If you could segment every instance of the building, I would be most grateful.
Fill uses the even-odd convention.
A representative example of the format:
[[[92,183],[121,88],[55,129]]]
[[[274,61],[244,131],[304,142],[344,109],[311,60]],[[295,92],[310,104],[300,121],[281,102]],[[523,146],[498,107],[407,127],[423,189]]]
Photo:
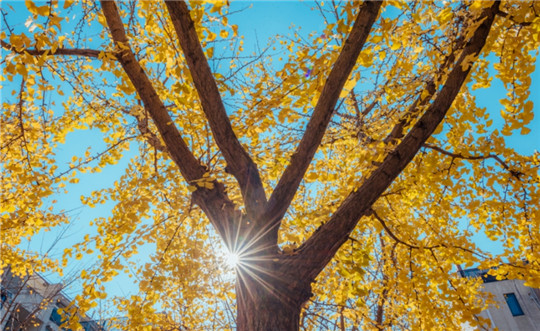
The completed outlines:
[[[501,331],[540,331],[540,290],[535,288],[531,288],[524,285],[524,281],[520,280],[508,279],[498,280],[493,276],[487,274],[489,270],[473,269],[462,270],[459,268],[460,277],[478,277],[482,279],[483,283],[483,291],[494,295],[494,299],[498,302],[498,307],[490,305],[488,309],[483,311],[480,315],[491,322],[490,328],[493,329],[497,328]],[[464,330],[469,330],[470,328],[464,326]]]
[[[63,286],[60,284],[52,284],[46,280],[43,276],[36,274],[21,278],[12,274],[9,268],[3,271],[1,275],[0,312],[0,330],[5,331],[54,331],[61,330],[59,326],[62,321],[58,309],[68,306],[71,301],[62,291]],[[82,317],[80,322],[85,331],[100,331],[105,329],[100,327],[98,323],[86,317]]]

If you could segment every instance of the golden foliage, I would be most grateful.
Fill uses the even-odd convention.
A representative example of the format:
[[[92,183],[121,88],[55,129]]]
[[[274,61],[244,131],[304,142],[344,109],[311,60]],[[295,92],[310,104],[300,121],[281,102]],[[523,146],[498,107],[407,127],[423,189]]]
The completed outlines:
[[[80,312],[94,308],[99,300],[114,300],[118,314],[128,318],[116,321],[122,329],[229,328],[234,327],[234,280],[220,259],[219,239],[202,212],[192,201],[192,193],[224,184],[229,199],[243,211],[242,191],[229,172],[212,134],[195,87],[164,5],[153,0],[119,5],[130,43],[115,46],[108,35],[106,19],[94,1],[40,3],[26,0],[29,15],[24,27],[1,30],[3,53],[1,134],[2,140],[1,268],[9,264],[17,273],[65,270],[78,259],[91,259],[96,265],[81,270],[82,291],[75,301]],[[343,320],[345,328],[375,329],[392,325],[403,329],[442,330],[459,329],[463,321],[475,326],[485,322],[474,317],[486,305],[478,293],[479,282],[454,276],[454,265],[496,267],[499,274],[525,280],[529,286],[540,287],[539,152],[524,156],[511,147],[508,138],[515,134],[528,135],[535,111],[530,89],[540,42],[540,3],[532,1],[504,1],[482,53],[469,56],[460,64],[463,70],[472,70],[443,122],[408,166],[376,202],[313,285],[314,296],[303,310],[302,324],[310,330],[321,326],[321,314],[331,321]],[[281,224],[279,239],[285,254],[294,254],[295,249],[331,217],[343,200],[366,180],[404,136],[391,134],[398,123],[405,134],[436,97],[464,47],[462,39],[469,39],[480,24],[475,17],[491,3],[486,1],[461,2],[445,7],[441,2],[386,2],[351,75],[346,80],[331,124]],[[236,135],[258,167],[265,191],[269,194],[286,168],[354,21],[358,5],[351,1],[334,8],[321,10],[325,17],[324,31],[310,34],[307,40],[299,34],[275,37],[279,57],[263,52],[243,62],[243,40],[228,14],[228,1],[208,3],[191,2],[191,16],[206,56],[219,70],[213,74]],[[116,58],[130,48],[173,119],[168,125],[177,127],[194,156],[207,170],[201,178],[185,182],[130,80]],[[69,212],[57,209],[58,202],[77,191],[86,178],[96,178],[120,162],[123,173],[100,188],[81,195],[81,205],[105,210],[103,215],[80,227],[86,235],[57,258],[22,249],[38,233],[70,222]],[[502,82],[506,91],[497,110],[480,107],[474,91],[491,87],[494,80]],[[110,298],[105,286],[116,277],[131,277],[139,290],[131,296]],[[479,249],[475,243],[478,232],[503,245],[500,254]],[[73,12],[86,14],[78,24],[69,20]],[[7,21],[16,20],[19,7],[7,14]],[[382,321],[376,315],[378,305],[383,307]],[[85,145],[72,147],[72,138]]]

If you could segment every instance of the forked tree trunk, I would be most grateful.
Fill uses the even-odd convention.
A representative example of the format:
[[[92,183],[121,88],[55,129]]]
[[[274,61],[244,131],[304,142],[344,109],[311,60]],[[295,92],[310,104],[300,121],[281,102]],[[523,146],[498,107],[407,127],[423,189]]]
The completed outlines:
[[[258,263],[257,266],[244,265],[239,267],[236,287],[237,299],[237,331],[289,331],[299,330],[299,322],[302,306],[312,295],[310,281],[304,280],[300,282],[282,272],[278,271],[279,267],[261,269],[262,265]]]
[[[328,127],[345,82],[350,75],[383,3],[375,1],[365,1],[361,6],[354,24],[330,72],[299,144],[268,200],[257,167],[234,133],[210,68],[199,40],[187,6],[183,1],[168,1],[167,6],[177,35],[215,141],[227,163],[227,170],[237,179],[244,201],[246,217],[254,223],[247,222],[240,209],[230,200],[223,184],[215,180],[210,187],[197,187],[192,199],[205,213],[230,249],[248,245],[251,257],[238,269],[237,298],[237,327],[239,331],[276,330],[281,331],[298,330],[301,307],[311,296],[311,283],[329,262],[354,229],[361,217],[370,214],[370,208],[411,161],[444,118],[471,70],[470,59],[475,59],[481,52],[496,15],[501,14],[499,1],[484,9],[477,20],[478,25],[462,47],[458,47],[450,55],[450,67],[442,66],[443,71],[451,68],[437,93],[426,109],[414,107],[406,115],[418,112],[421,116],[395,148],[385,156],[384,162],[358,187],[353,190],[324,224],[301,245],[294,254],[278,254],[277,235],[281,221],[289,207]],[[114,2],[102,0],[102,8],[116,46],[120,51],[115,54],[157,127],[171,157],[188,183],[196,183],[204,179],[208,171],[193,154],[176,126],[167,109],[131,48],[119,11]],[[400,136],[404,135],[400,124],[391,131]],[[438,81],[438,73],[431,81]]]

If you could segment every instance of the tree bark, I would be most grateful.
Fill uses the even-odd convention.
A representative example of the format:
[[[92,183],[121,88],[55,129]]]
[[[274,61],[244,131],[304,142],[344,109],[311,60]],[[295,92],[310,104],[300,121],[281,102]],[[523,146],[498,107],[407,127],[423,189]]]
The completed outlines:
[[[195,26],[186,3],[182,1],[165,1],[177,36],[200,99],[202,108],[208,120],[214,139],[227,163],[227,169],[237,180],[239,184],[248,216],[255,222],[259,221],[260,213],[264,210],[267,200],[257,166],[239,141],[233,130],[222,100],[215,80],[197,35]]]
[[[290,273],[286,263],[287,256],[278,255],[273,257],[251,259],[247,262],[240,264],[237,270],[237,282],[236,286],[237,300],[237,330],[242,331],[269,331],[274,330],[278,331],[299,330],[301,310],[304,304],[312,295],[310,281],[298,279],[296,275]]]
[[[299,330],[299,319],[301,306],[292,306],[283,304],[280,300],[274,297],[269,293],[260,293],[260,296],[248,299],[238,300],[237,305],[237,331],[254,331],[258,330],[271,331],[278,331]]]

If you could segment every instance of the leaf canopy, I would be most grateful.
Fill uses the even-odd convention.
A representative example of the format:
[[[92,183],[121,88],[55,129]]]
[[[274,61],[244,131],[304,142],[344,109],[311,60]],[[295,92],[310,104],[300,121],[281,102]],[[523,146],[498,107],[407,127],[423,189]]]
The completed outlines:
[[[86,312],[103,300],[111,303],[122,329],[230,329],[235,327],[234,276],[224,262],[223,248],[240,249],[238,242],[249,242],[261,223],[269,242],[275,239],[281,256],[304,255],[309,240],[334,229],[329,225],[381,169],[415,131],[424,115],[446,102],[444,119],[387,189],[354,219],[353,229],[342,238],[325,237],[338,247],[312,285],[313,296],[303,308],[301,326],[308,329],[341,327],[345,329],[459,329],[463,321],[475,326],[485,322],[474,315],[487,305],[479,294],[480,281],[456,277],[455,265],[480,266],[502,277],[522,279],[531,287],[540,287],[539,152],[525,153],[511,142],[516,135],[532,135],[535,102],[539,99],[531,94],[540,34],[540,3],[533,1],[504,1],[497,7],[491,1],[437,2],[383,2],[372,26],[357,13],[369,5],[352,2],[314,3],[310,14],[325,23],[322,30],[305,33],[297,27],[250,52],[234,13],[246,3],[190,2],[189,8],[151,1],[118,3],[27,1],[4,5],[2,80],[1,146],[2,178],[1,230],[2,267],[9,266],[18,274],[54,271],[61,275],[79,260],[89,261],[80,273],[81,293],[74,299],[79,311]],[[72,221],[80,235],[58,255],[23,248],[41,233],[64,227]],[[107,284],[130,276],[137,289],[132,295],[110,297]],[[497,9],[481,52],[468,52],[492,7]],[[87,206],[78,218],[62,200],[73,201],[74,192],[82,192],[79,205]],[[501,104],[484,108],[478,94],[486,88]],[[501,245],[494,251],[477,246],[479,234]],[[232,217],[240,223],[232,232],[225,218]],[[455,75],[463,75],[463,86],[452,83]],[[347,58],[348,46],[363,44]],[[448,100],[445,90],[453,88],[457,94]],[[91,210],[100,217],[84,217]],[[98,187],[91,182],[105,177]],[[327,96],[335,93],[334,105]]]

